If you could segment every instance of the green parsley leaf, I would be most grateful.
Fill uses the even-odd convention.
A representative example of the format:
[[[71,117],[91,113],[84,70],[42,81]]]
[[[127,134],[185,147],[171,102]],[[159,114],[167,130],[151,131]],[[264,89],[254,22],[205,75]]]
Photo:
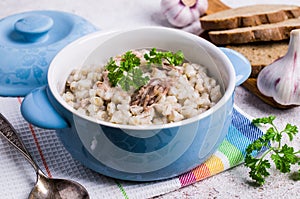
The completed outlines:
[[[289,137],[290,141],[292,141],[295,134],[296,135],[298,131],[298,130],[297,126],[291,125],[292,124],[287,124],[284,130],[284,131]]]
[[[134,54],[130,51],[126,52],[122,57],[122,59],[120,63],[120,68],[121,68],[125,71],[129,72],[130,71],[135,67],[139,66],[140,64],[140,59]]]
[[[252,123],[255,124],[273,124],[273,120],[274,121],[276,117],[274,116],[268,116],[270,117],[266,117],[253,119]]]
[[[251,169],[251,170],[249,173],[250,177],[254,180],[260,185],[264,184],[265,180],[265,177],[269,176],[271,174],[266,170],[271,167],[271,165],[268,160],[257,159],[252,156],[248,154],[247,154],[245,158],[245,165]]]
[[[109,71],[108,76],[109,79],[112,85],[112,86],[116,86],[122,77],[123,75],[123,71],[120,67],[116,65],[115,61],[111,58],[110,59],[110,60],[106,66],[106,69]]]

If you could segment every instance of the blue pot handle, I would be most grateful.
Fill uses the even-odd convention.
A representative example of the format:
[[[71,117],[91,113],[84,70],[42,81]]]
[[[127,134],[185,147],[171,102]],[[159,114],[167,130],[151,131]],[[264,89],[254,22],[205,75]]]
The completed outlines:
[[[21,106],[21,112],[24,118],[30,123],[38,127],[48,129],[56,129],[67,128],[68,124],[66,120],[56,111],[49,100],[47,93],[47,86],[43,86],[35,89],[28,94],[23,100]]]
[[[223,52],[228,57],[232,64],[235,70],[236,76],[236,86],[238,86],[248,79],[251,73],[252,67],[251,69],[251,65],[248,59],[246,58],[241,54],[234,50],[227,48],[223,47],[219,47]]]

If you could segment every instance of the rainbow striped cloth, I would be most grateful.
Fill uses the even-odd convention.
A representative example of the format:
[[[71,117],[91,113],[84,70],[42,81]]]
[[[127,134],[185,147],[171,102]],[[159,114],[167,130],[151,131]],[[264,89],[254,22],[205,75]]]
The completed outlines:
[[[232,123],[230,126],[229,131],[225,139],[220,146],[217,151],[213,154],[211,158],[191,171],[180,176],[179,177],[180,182],[182,187],[183,187],[211,176],[235,166],[243,162],[245,155],[245,151],[248,145],[261,136],[263,133],[260,129],[253,125],[249,119],[243,115],[241,110],[238,112],[237,107],[233,111],[233,116]]]
[[[13,125],[16,129],[28,150],[41,168],[48,176],[53,177],[72,179],[84,185],[87,189],[92,199],[115,198],[135,199],[150,198],[168,193],[202,180],[240,164],[243,163],[246,148],[249,144],[262,135],[262,131],[255,126],[251,124],[251,118],[244,113],[237,107],[234,108],[232,122],[228,134],[223,142],[211,158],[207,161],[193,170],[174,178],[161,181],[151,182],[131,182],[114,179],[101,175],[85,167],[75,160],[72,157],[65,149],[58,138],[55,131],[51,130],[37,128],[32,125],[27,123],[22,117],[19,110],[22,98],[0,98],[0,111]],[[1,198],[27,198],[30,191],[36,179],[36,176],[31,167],[21,155],[4,139],[0,139],[0,176]]]

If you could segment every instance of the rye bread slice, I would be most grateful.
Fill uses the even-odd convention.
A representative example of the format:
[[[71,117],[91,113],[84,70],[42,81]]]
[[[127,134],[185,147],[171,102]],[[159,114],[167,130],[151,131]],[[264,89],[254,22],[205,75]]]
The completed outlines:
[[[234,50],[240,53],[246,57],[249,60],[252,67],[252,71],[250,77],[254,78],[258,78],[257,77],[259,73],[263,68],[264,67],[272,63],[276,60],[283,56],[287,53],[289,41],[285,40],[286,41],[276,42],[267,42],[251,44],[234,45],[230,45],[226,46],[226,47]]]
[[[200,18],[201,26],[204,30],[211,30],[232,29],[241,27],[258,26],[256,25],[275,23],[289,19],[296,18],[300,16],[300,6],[289,5],[267,4],[260,4],[262,5],[242,6],[244,7],[233,8],[205,16]]]
[[[300,17],[295,19],[289,19],[281,22],[270,24],[265,24],[257,26],[251,27],[239,28],[227,30],[213,31],[208,32],[209,37],[212,42],[217,45],[236,44],[248,43],[252,42],[271,41],[279,41],[289,39],[290,34],[291,30],[300,28]]]

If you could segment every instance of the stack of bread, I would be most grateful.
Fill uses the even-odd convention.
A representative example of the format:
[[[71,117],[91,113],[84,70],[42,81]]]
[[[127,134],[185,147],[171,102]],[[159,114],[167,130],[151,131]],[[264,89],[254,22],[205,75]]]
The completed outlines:
[[[263,67],[268,65],[286,54],[288,47],[290,34],[291,30],[300,28],[300,6],[286,5],[268,4],[255,5],[229,9],[204,16],[200,20],[202,28],[207,32],[209,40],[218,46],[224,46],[237,51],[244,55],[250,62],[252,66],[252,72],[250,77],[244,84],[245,87],[256,94],[267,103],[278,108],[286,108],[285,106],[281,106],[275,102],[273,100],[261,95],[256,87],[256,78]]]

